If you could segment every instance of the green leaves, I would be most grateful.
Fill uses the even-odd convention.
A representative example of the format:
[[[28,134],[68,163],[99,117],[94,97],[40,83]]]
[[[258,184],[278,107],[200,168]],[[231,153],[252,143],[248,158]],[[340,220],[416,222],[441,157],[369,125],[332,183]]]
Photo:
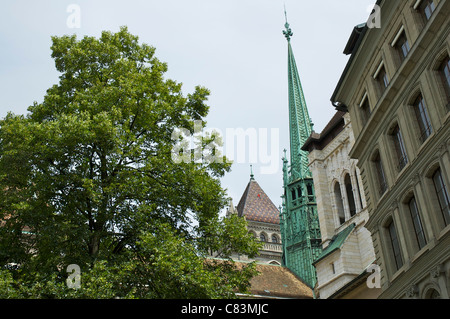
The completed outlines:
[[[203,119],[208,113],[207,99],[210,91],[200,86],[185,97],[180,83],[163,78],[168,66],[155,58],[155,48],[142,43],[124,27],[117,33],[103,32],[100,38],[65,36],[52,38],[52,54],[57,69],[61,74],[59,83],[48,90],[42,103],[34,103],[26,116],[8,115],[0,124],[0,218],[4,223],[0,230],[0,265],[17,262],[21,268],[19,278],[27,296],[59,298],[73,297],[98,298],[184,298],[199,297],[208,298],[231,297],[236,289],[245,289],[252,272],[251,267],[239,271],[231,261],[216,264],[205,262],[205,252],[214,251],[227,261],[233,252],[255,255],[258,248],[253,238],[247,234],[244,222],[235,218],[220,221],[219,214],[226,204],[226,195],[218,179],[231,169],[229,163],[173,163],[171,156],[173,147],[172,132],[177,128],[193,129],[194,121]],[[78,264],[83,270],[82,288],[75,292],[66,289],[64,268],[70,264]],[[204,148],[213,139],[212,135],[199,147]],[[2,283],[9,286],[12,282],[8,276]]]

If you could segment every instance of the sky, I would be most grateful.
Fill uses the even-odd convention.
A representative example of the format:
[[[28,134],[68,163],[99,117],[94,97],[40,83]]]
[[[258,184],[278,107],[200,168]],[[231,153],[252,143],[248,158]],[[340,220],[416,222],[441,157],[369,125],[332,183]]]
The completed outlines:
[[[198,84],[212,91],[208,101],[210,112],[206,120],[208,129],[215,129],[223,134],[224,153],[232,155],[232,170],[221,181],[236,206],[250,179],[250,165],[252,165],[255,178],[277,207],[281,205],[281,196],[283,192],[282,163],[283,149],[289,150],[288,87],[287,76],[287,42],[282,33],[285,24],[284,5],[293,34],[291,42],[310,115],[316,132],[321,132],[335,112],[330,99],[349,58],[342,53],[354,27],[367,20],[376,0],[328,0],[316,1],[294,0],[91,0],[16,0],[0,2],[0,119],[8,113],[25,114],[34,101],[41,102],[48,88],[58,83],[60,74],[56,71],[51,54],[51,37],[75,33],[80,40],[85,35],[99,37],[103,30],[117,32],[121,26],[127,26],[130,33],[139,37],[139,41],[155,47],[158,59],[167,63],[169,68],[166,77],[182,83],[184,96],[191,93]],[[248,140],[235,133],[240,130],[249,134]],[[239,148],[238,138],[247,143]],[[234,147],[231,142],[236,137]]]

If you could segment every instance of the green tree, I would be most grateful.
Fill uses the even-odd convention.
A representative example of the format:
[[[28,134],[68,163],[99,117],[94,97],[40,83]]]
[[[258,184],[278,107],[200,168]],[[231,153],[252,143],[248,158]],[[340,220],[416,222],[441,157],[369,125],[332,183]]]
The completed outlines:
[[[163,77],[168,67],[154,56],[155,48],[141,43],[124,27],[117,33],[103,32],[100,38],[88,37],[79,40],[74,36],[52,37],[52,56],[61,75],[59,83],[48,90],[42,103],[34,103],[26,116],[9,113],[0,123],[0,218],[0,265],[14,263],[20,265],[20,270],[13,272],[15,281],[20,282],[23,297],[73,297],[104,298],[117,297],[167,298],[198,297],[211,298],[230,297],[235,289],[245,290],[251,277],[255,273],[253,264],[238,271],[233,262],[204,262],[209,251],[221,252],[220,257],[228,259],[232,251],[253,256],[257,253],[258,245],[249,235],[236,240],[237,233],[246,235],[244,221],[237,219],[225,220],[218,217],[226,202],[226,193],[219,180],[232,166],[226,161],[206,162],[193,161],[176,164],[172,160],[172,151],[176,142],[171,133],[179,127],[194,132],[194,122],[203,121],[210,110],[206,103],[210,91],[198,85],[193,93],[183,96],[181,84]],[[67,277],[66,266],[75,263],[82,268],[83,288],[76,292],[68,290],[64,283]],[[11,286],[11,277],[5,275],[3,284]],[[208,144],[214,143],[215,136],[209,136]]]

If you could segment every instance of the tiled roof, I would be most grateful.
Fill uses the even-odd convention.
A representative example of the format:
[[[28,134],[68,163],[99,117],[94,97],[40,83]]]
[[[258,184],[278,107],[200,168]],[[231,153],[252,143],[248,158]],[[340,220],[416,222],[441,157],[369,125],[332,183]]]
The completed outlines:
[[[262,222],[274,224],[280,224],[279,215],[279,211],[270,199],[255,180],[252,179],[249,183],[237,207],[238,215],[241,216],[245,216],[246,220]]]
[[[313,297],[312,289],[310,288],[304,283],[287,268],[281,266],[265,264],[257,264],[256,268],[260,274],[251,279],[250,284],[251,282],[250,293],[254,296],[263,296],[269,298],[281,298],[304,299],[312,299]]]

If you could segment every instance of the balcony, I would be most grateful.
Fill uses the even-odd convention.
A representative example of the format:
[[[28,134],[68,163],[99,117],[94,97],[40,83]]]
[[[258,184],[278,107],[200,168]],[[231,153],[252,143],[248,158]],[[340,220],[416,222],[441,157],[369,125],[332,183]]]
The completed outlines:
[[[281,253],[282,251],[282,244],[280,243],[264,243],[262,250],[266,251],[279,252]]]

